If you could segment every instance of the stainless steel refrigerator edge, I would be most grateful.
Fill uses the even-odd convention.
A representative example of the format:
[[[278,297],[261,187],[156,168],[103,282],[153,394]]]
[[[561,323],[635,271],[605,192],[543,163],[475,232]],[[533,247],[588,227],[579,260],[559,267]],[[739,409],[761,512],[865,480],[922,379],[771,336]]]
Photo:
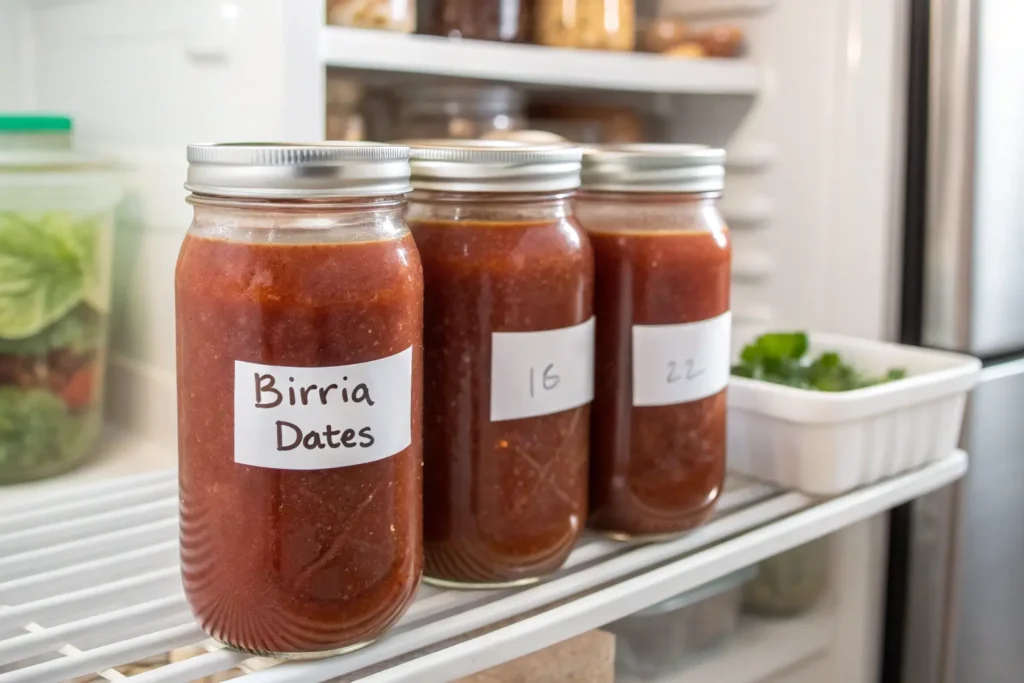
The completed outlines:
[[[967,352],[986,361],[982,379],[968,406],[963,441],[972,461],[968,475],[958,486],[916,501],[907,514],[905,602],[900,679],[906,683],[1019,683],[1024,673],[1024,519],[1024,3],[1019,0],[929,0],[928,87],[926,141],[923,225],[920,256],[919,287],[917,342],[924,345]]]

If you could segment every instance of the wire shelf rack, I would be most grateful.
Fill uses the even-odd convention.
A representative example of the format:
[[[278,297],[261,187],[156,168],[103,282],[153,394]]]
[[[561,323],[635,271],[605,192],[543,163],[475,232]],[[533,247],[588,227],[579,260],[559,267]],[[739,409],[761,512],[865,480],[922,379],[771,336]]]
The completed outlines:
[[[244,676],[253,683],[355,680],[424,650],[430,650],[474,631],[487,629],[616,580],[741,530],[735,523],[720,524],[749,506],[780,495],[770,487],[749,482],[731,482],[718,513],[718,524],[665,545],[632,547],[595,537],[586,537],[557,575],[542,584],[516,590],[452,591],[422,586],[413,605],[391,634],[361,651],[328,660],[284,663],[232,651],[207,638],[193,620],[181,588],[177,560],[177,479],[172,470],[87,485],[0,507],[0,683],[97,682],[131,680],[135,683],[180,683],[197,680],[209,683]]]
[[[834,499],[820,500],[742,479],[729,479],[713,520],[685,536],[660,544],[628,545],[591,535],[584,538],[562,569],[542,583],[514,590],[451,591],[421,586],[415,602],[394,629],[382,639],[356,652],[317,661],[283,662],[232,651],[209,639],[193,620],[182,591],[178,567],[176,473],[172,470],[83,485],[0,505],[0,683],[100,683],[129,679],[134,683],[214,683],[238,677],[249,683],[318,683],[324,681],[362,681],[380,683],[447,681],[515,658],[609,622],[772,555],[871,516],[958,479],[966,471],[967,455],[958,451],[942,461]]]

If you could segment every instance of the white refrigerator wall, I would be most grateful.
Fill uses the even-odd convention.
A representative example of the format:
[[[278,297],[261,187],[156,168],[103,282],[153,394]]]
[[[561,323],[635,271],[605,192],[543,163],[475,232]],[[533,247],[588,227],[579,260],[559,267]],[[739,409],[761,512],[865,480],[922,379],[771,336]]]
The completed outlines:
[[[31,51],[28,39],[27,14],[24,10],[24,0],[0,0],[0,111],[19,111],[29,108],[32,103],[30,68]]]
[[[70,113],[76,118],[79,144],[111,156],[122,163],[130,192],[119,227],[109,417],[146,437],[173,443],[175,436],[173,270],[179,244],[191,217],[184,193],[184,146],[191,141],[319,139],[323,132],[324,64],[318,41],[323,12],[321,0],[77,0],[32,0],[17,17],[33,77],[21,90],[33,93],[31,106]],[[893,336],[897,300],[900,215],[906,0],[661,0],[664,7],[702,21],[738,23],[749,32],[751,60],[763,69],[764,88],[756,98],[677,96],[660,105],[673,114],[673,139],[725,143],[733,158],[723,207],[733,218],[736,263],[735,308],[748,321],[878,337]],[[776,680],[842,680],[849,683],[874,681],[885,536],[884,520],[876,519],[842,533],[836,548],[834,648],[801,671]],[[746,112],[725,132],[717,111]],[[0,51],[10,29],[0,22]]]
[[[750,34],[751,59],[763,69],[764,88],[751,104],[733,97],[677,96],[668,103],[675,139],[725,143],[733,157],[723,208],[734,226],[736,273],[734,303],[738,318],[747,322],[805,327],[877,337],[890,335],[894,314],[900,186],[904,0],[662,0],[667,11],[699,12],[693,20],[738,23]],[[183,189],[185,143],[203,140],[320,139],[323,128],[323,63],[315,47],[323,9],[319,0],[181,0],[172,4],[161,0],[32,0],[19,24],[30,28],[33,106],[73,113],[80,144],[115,157],[123,166],[131,192],[120,227],[111,402],[112,418],[145,434],[170,439],[174,435],[172,270],[177,247],[190,218]],[[719,109],[747,113],[734,130],[722,131]]]

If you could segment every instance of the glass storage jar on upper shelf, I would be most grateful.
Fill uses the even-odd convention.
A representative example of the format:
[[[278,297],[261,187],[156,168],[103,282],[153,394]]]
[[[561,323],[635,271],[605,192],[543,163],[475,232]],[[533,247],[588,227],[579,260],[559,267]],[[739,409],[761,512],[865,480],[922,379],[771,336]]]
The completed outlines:
[[[66,117],[46,115],[0,115],[0,485],[56,475],[79,465],[97,451],[102,422],[103,386],[110,293],[114,209],[122,193],[110,167],[72,150],[72,121]]]
[[[336,143],[294,146],[251,144],[189,146],[188,190],[195,214],[180,251],[175,277],[177,338],[181,574],[186,596],[201,627],[214,638],[239,650],[266,655],[309,658],[351,650],[375,639],[399,619],[416,594],[422,563],[421,401],[423,276],[415,245],[402,216],[408,184],[408,148],[398,146]]]
[[[434,0],[433,12],[424,19],[424,33],[449,37],[508,42],[529,42],[531,29],[531,7],[533,0]]]
[[[497,131],[510,131],[524,129],[526,122],[524,93],[508,86],[500,85],[467,84],[463,85],[440,85],[412,86],[399,91],[397,123],[392,137],[398,139],[432,139],[441,138],[462,139],[475,138]]]
[[[366,122],[361,110],[364,94],[363,86],[359,81],[330,73],[327,79],[326,102],[326,139],[332,141],[361,141],[366,139]]]
[[[569,195],[578,184],[580,151],[572,146],[536,147],[500,141],[455,141],[413,145],[411,161],[413,188],[407,217],[422,258],[426,293],[425,307],[424,500],[425,581],[447,586],[494,587],[532,583],[560,568],[582,532],[586,518],[589,411],[593,385],[593,261],[589,243],[572,218]]]
[[[327,22],[334,25],[358,28],[380,29],[406,33],[415,32],[417,23],[416,0],[327,0]]]
[[[592,527],[617,538],[659,538],[687,530],[708,519],[722,490],[726,460],[726,391],[730,370],[730,237],[715,203],[724,185],[724,151],[699,146],[642,144],[590,148],[584,156],[582,186],[575,202],[576,216],[590,237],[595,256],[596,355],[590,481],[590,520]]]
[[[636,13],[635,0],[536,0],[534,35],[535,42],[548,46],[607,50],[632,51],[636,44]]]

